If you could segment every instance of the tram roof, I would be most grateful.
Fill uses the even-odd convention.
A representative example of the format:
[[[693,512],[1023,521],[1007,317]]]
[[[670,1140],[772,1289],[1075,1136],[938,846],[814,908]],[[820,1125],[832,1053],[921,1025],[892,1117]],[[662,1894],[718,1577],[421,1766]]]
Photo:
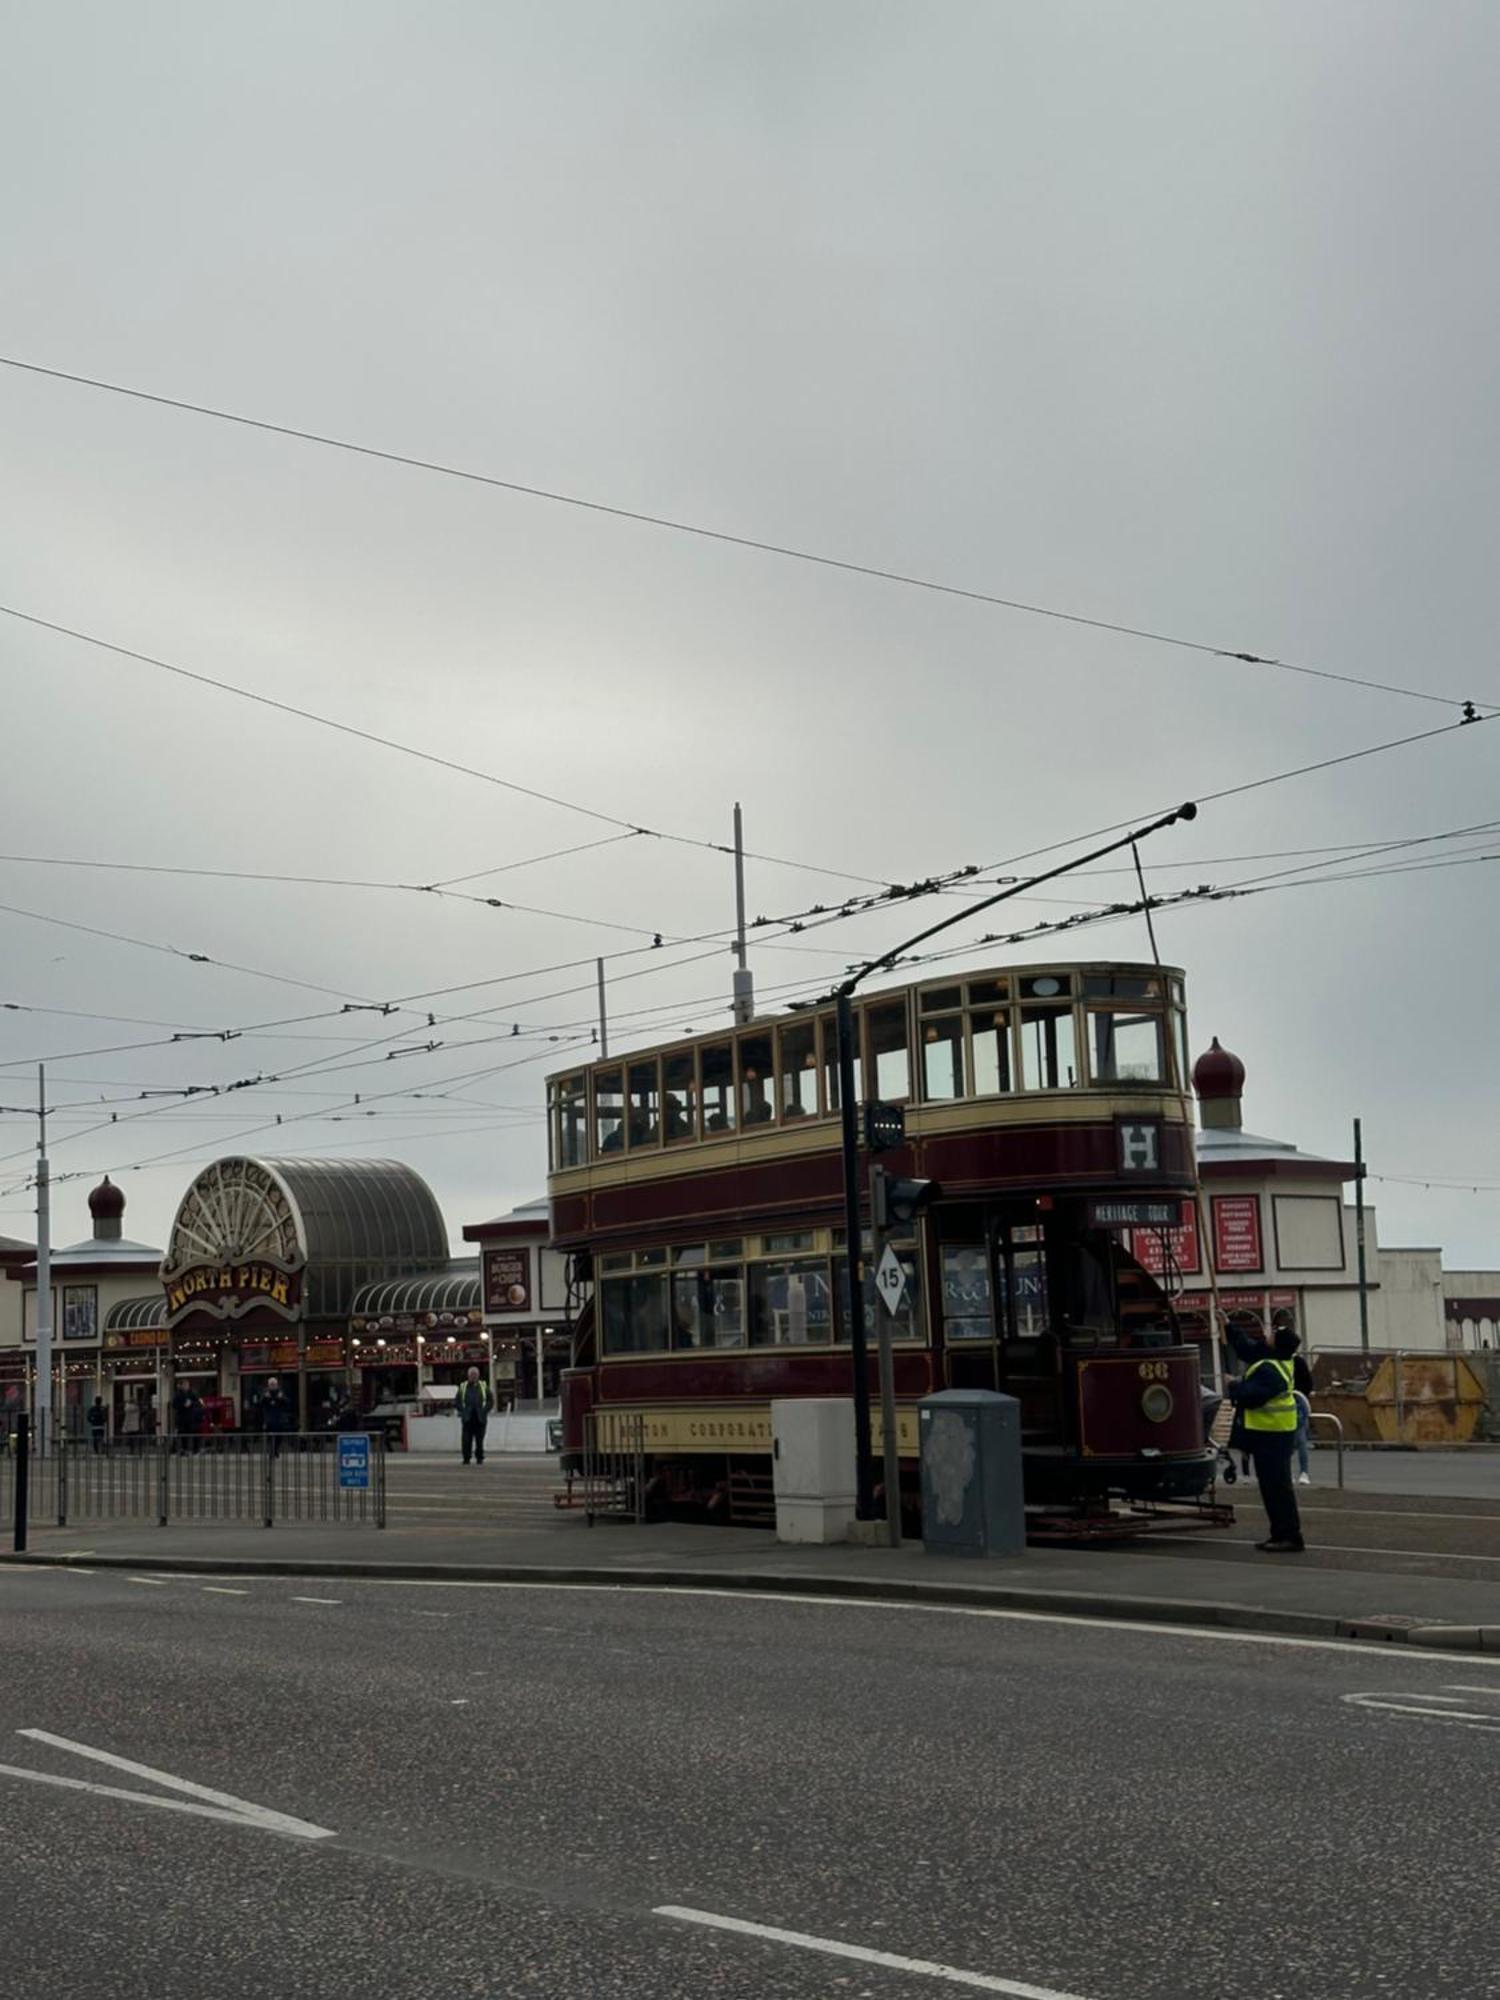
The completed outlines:
[[[1081,975],[1185,979],[1184,969],[1177,965],[1125,960],[1049,960],[1014,965],[956,967],[941,969],[899,985],[875,987],[852,996],[855,1008],[882,1001],[889,1002],[927,989],[945,989],[973,982],[1007,980],[1021,982],[1053,975]],[[676,1036],[574,1062],[547,1072],[546,1081],[577,1074],[580,1070],[613,1065],[627,1059],[642,1059],[671,1050],[695,1047],[756,1031],[784,1027],[790,1022],[827,1013],[835,1003],[835,993],[831,991],[812,1000],[793,1004],[776,1012],[759,1013],[744,1023],[730,1021],[710,1029]]]

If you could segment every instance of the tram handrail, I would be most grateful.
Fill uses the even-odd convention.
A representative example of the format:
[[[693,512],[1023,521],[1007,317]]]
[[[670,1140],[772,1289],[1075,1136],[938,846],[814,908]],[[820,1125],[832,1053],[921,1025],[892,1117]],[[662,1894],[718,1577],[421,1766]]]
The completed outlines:
[[[1341,1491],[1344,1487],[1344,1427],[1340,1418],[1335,1413],[1313,1410],[1309,1410],[1309,1429],[1314,1424],[1321,1421],[1333,1425],[1336,1437],[1337,1485]]]

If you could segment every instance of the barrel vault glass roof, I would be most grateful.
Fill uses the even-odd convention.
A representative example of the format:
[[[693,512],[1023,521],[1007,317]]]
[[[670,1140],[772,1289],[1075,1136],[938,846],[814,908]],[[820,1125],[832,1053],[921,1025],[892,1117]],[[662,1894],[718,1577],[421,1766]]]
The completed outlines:
[[[105,1332],[151,1330],[166,1331],[165,1293],[159,1291],[153,1294],[128,1298],[118,1302],[109,1309],[105,1322]]]
[[[478,1259],[455,1261],[444,1270],[363,1285],[355,1295],[350,1309],[354,1315],[368,1317],[387,1315],[479,1310],[482,1301]]]

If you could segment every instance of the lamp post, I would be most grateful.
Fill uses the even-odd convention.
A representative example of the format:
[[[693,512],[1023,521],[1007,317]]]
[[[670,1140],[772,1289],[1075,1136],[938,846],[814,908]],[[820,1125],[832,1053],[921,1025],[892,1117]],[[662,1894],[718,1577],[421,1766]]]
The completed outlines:
[[[863,1255],[859,1205],[857,1109],[854,1100],[854,1039],[852,997],[866,977],[893,964],[912,948],[996,905],[1115,852],[1180,821],[1196,819],[1198,807],[1190,801],[1155,820],[1070,861],[1013,884],[928,927],[860,967],[838,986],[834,996],[841,1121],[841,1148],[846,1250],[845,1310],[850,1333],[856,1444],[856,1518],[874,1519],[874,1481],[867,1343],[863,1310]]]

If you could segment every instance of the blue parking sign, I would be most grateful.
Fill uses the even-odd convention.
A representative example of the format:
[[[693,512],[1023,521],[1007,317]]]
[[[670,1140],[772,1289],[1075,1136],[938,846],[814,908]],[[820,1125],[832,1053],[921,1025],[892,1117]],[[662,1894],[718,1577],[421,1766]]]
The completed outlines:
[[[338,1441],[338,1484],[341,1489],[368,1489],[370,1482],[370,1437],[363,1434],[341,1434]]]

